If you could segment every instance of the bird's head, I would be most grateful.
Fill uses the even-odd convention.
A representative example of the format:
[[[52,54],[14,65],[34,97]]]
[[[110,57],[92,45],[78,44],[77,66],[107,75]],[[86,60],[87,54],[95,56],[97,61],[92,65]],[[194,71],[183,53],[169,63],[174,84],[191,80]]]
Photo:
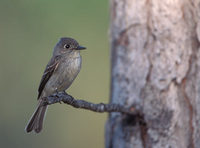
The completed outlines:
[[[82,50],[87,49],[84,47],[79,45],[79,43],[74,39],[67,37],[62,37],[59,41],[54,48],[54,55],[64,55],[79,53],[81,49]]]

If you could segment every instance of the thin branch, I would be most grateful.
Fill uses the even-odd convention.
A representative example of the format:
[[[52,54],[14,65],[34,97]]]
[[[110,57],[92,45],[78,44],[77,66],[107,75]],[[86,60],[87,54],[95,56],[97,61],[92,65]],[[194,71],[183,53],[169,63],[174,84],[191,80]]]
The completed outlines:
[[[106,112],[118,112],[131,115],[138,115],[139,113],[139,111],[134,107],[125,107],[121,105],[117,104],[106,104],[102,103],[96,104],[92,103],[82,100],[76,99],[73,97],[64,92],[60,92],[62,93],[58,93],[45,98],[43,105],[49,105],[57,103],[62,101],[63,102],[66,104],[68,104],[76,108],[81,108],[89,110],[96,112],[101,112],[99,113]]]

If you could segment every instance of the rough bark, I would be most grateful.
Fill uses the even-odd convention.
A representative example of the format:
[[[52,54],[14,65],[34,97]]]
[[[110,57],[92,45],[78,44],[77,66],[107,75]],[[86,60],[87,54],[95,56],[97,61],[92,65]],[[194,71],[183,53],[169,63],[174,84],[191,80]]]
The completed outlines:
[[[111,80],[111,103],[121,104],[127,107],[133,105],[139,106],[144,114],[144,119],[145,123],[141,123],[137,117],[115,113],[110,113],[106,126],[106,147],[109,148],[200,148],[200,55],[199,45],[200,37],[200,0],[110,0],[111,22],[110,28],[111,46],[111,59],[112,65]]]

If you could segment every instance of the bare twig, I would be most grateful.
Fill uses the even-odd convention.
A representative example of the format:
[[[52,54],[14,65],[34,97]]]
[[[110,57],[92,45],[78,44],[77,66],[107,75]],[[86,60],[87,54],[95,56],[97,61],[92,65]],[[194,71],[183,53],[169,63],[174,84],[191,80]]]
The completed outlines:
[[[139,114],[139,111],[134,107],[125,107],[121,105],[117,104],[106,104],[102,103],[96,104],[92,103],[82,100],[75,99],[75,98],[71,96],[64,92],[62,92],[50,96],[46,98],[43,105],[49,105],[57,103],[62,101],[63,102],[72,106],[76,108],[81,108],[89,110],[96,112],[101,112],[99,113],[106,112],[118,112],[126,114],[135,115]]]

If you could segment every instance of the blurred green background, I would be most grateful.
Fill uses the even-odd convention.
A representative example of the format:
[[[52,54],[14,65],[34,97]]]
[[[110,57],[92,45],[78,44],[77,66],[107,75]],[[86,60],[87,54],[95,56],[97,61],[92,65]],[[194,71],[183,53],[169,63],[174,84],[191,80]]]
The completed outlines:
[[[49,107],[42,133],[38,134],[33,133],[29,134],[25,133],[24,129],[37,104],[37,91],[42,74],[46,65],[52,54],[53,47],[60,38],[64,36],[76,38],[80,44],[87,47],[86,51],[81,52],[83,60],[82,69],[77,78],[67,92],[77,98],[97,103],[102,102],[108,102],[109,94],[109,46],[108,37],[109,15],[109,4],[107,0],[41,0],[0,0],[0,48],[1,52],[0,57],[1,68],[0,73],[0,97],[1,101],[0,106],[0,148],[45,148],[43,147],[51,148],[57,147],[62,148],[100,148],[104,147],[104,127],[107,117],[106,113],[102,114],[84,110],[80,110],[64,104],[56,104]]]

